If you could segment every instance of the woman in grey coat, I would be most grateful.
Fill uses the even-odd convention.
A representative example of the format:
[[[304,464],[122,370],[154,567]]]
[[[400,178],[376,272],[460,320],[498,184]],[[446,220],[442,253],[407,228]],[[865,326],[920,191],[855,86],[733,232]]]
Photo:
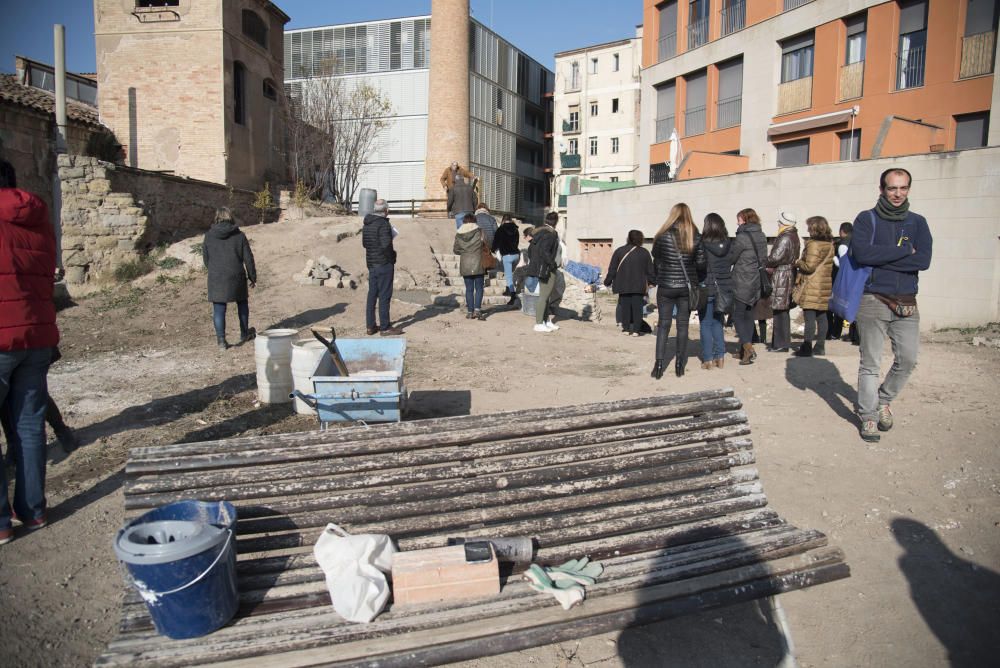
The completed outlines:
[[[737,215],[738,228],[726,262],[732,266],[732,278],[734,286],[734,304],[733,319],[740,346],[740,365],[751,365],[756,357],[752,342],[753,330],[753,308],[761,297],[761,288],[759,268],[764,266],[767,255],[767,241],[761,229],[759,217],[753,209],[748,208],[740,211]]]
[[[229,207],[222,207],[216,210],[214,223],[206,234],[203,243],[203,260],[208,272],[207,288],[209,301],[213,303],[213,322],[219,347],[224,350],[230,347],[225,338],[225,319],[227,303],[236,301],[240,328],[240,344],[253,339],[256,331],[249,326],[248,285],[254,288],[257,278],[254,259],[247,237],[237,228]]]
[[[465,291],[467,311],[466,319],[485,320],[482,310],[482,305],[484,288],[485,270],[483,264],[482,252],[485,242],[484,233],[477,224],[475,216],[471,213],[464,216],[463,224],[457,230],[453,246],[453,253],[459,256],[459,268],[465,284]]]

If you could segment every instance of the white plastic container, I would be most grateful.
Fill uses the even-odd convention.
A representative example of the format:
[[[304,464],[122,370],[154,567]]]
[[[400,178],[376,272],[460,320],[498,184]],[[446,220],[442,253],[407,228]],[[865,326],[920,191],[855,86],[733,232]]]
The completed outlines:
[[[261,402],[270,404],[287,403],[291,401],[289,397],[293,387],[291,364],[292,344],[299,331],[293,329],[271,329],[257,334],[255,341],[255,356],[257,377],[258,397]]]
[[[292,343],[291,360],[291,370],[294,389],[306,394],[313,393],[312,377],[321,359],[328,351],[324,344],[316,340],[302,340]],[[316,411],[297,397],[294,401],[296,414],[315,415]]]

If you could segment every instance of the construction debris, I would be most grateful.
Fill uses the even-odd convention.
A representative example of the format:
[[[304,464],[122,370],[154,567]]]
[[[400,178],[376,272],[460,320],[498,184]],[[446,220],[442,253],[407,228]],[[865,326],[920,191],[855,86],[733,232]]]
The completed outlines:
[[[350,277],[350,273],[323,256],[316,260],[311,259],[307,260],[303,271],[293,276],[293,280],[302,285],[312,285],[356,289],[358,283]]]

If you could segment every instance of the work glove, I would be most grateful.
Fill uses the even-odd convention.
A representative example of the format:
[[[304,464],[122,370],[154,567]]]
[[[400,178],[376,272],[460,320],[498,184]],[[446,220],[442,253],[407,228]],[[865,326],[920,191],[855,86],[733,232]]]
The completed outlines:
[[[586,594],[582,585],[574,583],[563,583],[563,587],[557,587],[555,583],[549,576],[544,569],[536,564],[532,564],[524,574],[525,579],[529,581],[529,586],[535,591],[552,595],[562,606],[567,611],[584,600]]]
[[[561,565],[546,568],[546,572],[554,582],[555,586],[559,588],[573,584],[588,586],[595,584],[597,579],[603,572],[603,565],[599,562],[590,562],[589,558],[584,558],[571,560]]]

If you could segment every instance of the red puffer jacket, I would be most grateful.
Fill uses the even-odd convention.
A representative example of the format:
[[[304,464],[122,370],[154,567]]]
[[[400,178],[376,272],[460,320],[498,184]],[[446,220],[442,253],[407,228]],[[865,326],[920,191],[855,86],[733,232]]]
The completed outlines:
[[[55,267],[55,238],[47,207],[37,196],[15,188],[2,188],[0,192],[0,351],[11,351],[56,346],[59,340],[55,308],[52,298]]]

